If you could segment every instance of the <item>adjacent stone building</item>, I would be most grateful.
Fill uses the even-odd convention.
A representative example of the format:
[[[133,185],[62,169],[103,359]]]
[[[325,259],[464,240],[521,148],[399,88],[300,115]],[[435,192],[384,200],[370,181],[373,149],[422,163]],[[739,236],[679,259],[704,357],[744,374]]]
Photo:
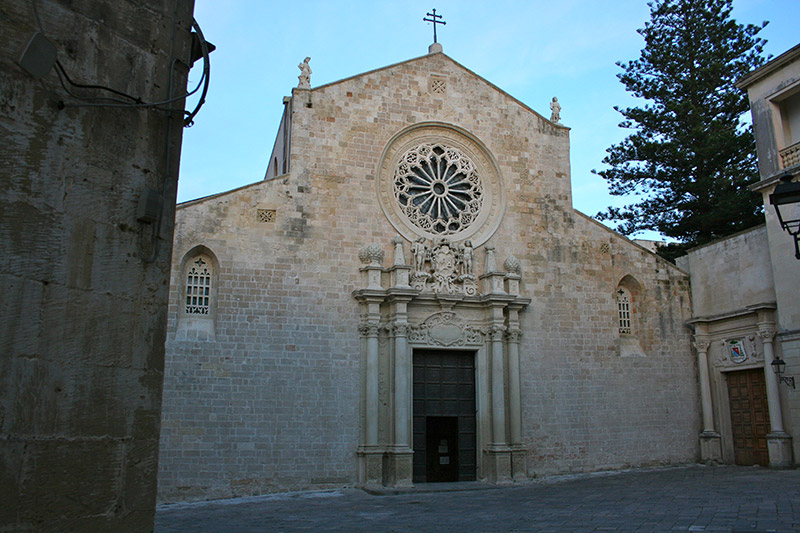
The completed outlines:
[[[183,122],[183,97],[190,58],[193,1],[117,2],[113,1],[69,2],[11,0],[0,3],[0,140],[0,418],[0,531],[151,531],[154,517],[169,272],[172,246],[174,207]],[[174,112],[145,104],[171,99]],[[142,197],[152,199],[147,210],[138,210]],[[79,86],[75,84],[102,86],[118,92]]]
[[[284,102],[285,110],[264,181],[178,205],[171,288],[159,480],[160,501],[217,498],[282,490],[376,484],[399,486],[426,481],[475,479],[504,482],[551,474],[695,461],[700,427],[695,363],[686,322],[692,317],[688,274],[572,208],[568,128],[546,118],[434,48],[427,55],[312,89],[296,88]]]
[[[691,322],[695,330],[703,414],[702,459],[730,463],[785,467],[796,465],[800,452],[800,442],[794,437],[800,426],[800,397],[794,380],[800,371],[800,264],[791,235],[781,227],[770,198],[780,180],[798,181],[800,170],[800,49],[798,45],[744,77],[736,85],[748,92],[762,180],[750,188],[764,197],[766,224],[691,251],[677,263],[691,273],[694,316]],[[800,218],[800,204],[782,206],[785,220],[794,219],[794,231]],[[782,376],[775,375],[773,363],[781,361],[786,365]]]

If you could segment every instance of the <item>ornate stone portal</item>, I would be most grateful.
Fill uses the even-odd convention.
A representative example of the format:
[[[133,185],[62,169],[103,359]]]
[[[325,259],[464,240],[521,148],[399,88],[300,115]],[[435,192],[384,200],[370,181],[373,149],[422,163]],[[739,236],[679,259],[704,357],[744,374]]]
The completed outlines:
[[[415,349],[453,349],[473,351],[475,355],[476,444],[478,452],[476,479],[504,482],[525,478],[525,450],[521,438],[521,407],[519,374],[520,312],[531,301],[518,295],[521,272],[519,261],[511,255],[504,263],[505,271],[497,270],[493,247],[485,246],[485,271],[478,277],[475,272],[475,252],[469,239],[456,244],[442,237],[433,242],[420,238],[410,243],[412,265],[405,261],[404,239],[400,237],[393,240],[394,256],[391,267],[383,268],[383,250],[374,243],[360,250],[362,287],[352,293],[361,305],[362,370],[361,443],[358,448],[359,482],[365,485],[409,486],[412,482],[413,357]]]
[[[690,321],[696,331],[694,335],[700,386],[703,428],[700,435],[701,459],[707,462],[734,462],[734,441],[730,422],[731,418],[726,381],[721,375],[743,369],[763,371],[767,400],[767,410],[771,430],[766,436],[770,467],[786,468],[792,465],[791,437],[784,429],[782,408],[777,377],[771,368],[774,357],[773,344],[776,331],[774,319],[775,303],[764,303],[750,306],[734,313],[710,318],[695,318]]]

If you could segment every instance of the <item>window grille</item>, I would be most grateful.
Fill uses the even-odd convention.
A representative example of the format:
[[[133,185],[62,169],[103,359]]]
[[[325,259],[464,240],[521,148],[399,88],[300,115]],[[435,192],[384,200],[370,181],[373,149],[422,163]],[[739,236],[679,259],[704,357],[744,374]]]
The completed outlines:
[[[619,323],[619,334],[632,334],[631,323],[631,303],[629,294],[624,289],[619,289],[617,293],[618,319]]]
[[[211,272],[208,263],[201,258],[197,258],[192,265],[187,274],[186,295],[186,313],[193,314],[208,315],[210,307],[210,296]]]

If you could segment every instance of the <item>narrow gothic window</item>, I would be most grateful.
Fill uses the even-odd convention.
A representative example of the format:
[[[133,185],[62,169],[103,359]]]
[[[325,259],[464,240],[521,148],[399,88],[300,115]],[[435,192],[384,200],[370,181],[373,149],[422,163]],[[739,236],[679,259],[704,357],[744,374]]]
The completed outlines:
[[[210,307],[211,272],[209,262],[204,260],[202,257],[198,257],[191,265],[187,273],[186,290],[186,313],[191,314],[208,315]]]
[[[624,289],[617,289],[617,304],[618,312],[619,334],[632,334],[631,321],[631,302],[629,293]]]

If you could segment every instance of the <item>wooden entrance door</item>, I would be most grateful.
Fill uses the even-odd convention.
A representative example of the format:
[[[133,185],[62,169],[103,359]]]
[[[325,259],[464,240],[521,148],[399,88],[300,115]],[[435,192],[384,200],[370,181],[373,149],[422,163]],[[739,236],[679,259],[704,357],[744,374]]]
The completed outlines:
[[[756,465],[769,466],[769,457],[766,436],[770,430],[770,425],[763,369],[754,369],[726,373],[728,389],[735,458],[735,465]]]
[[[464,481],[476,479],[475,355],[472,351],[415,350],[413,356],[413,482]]]

